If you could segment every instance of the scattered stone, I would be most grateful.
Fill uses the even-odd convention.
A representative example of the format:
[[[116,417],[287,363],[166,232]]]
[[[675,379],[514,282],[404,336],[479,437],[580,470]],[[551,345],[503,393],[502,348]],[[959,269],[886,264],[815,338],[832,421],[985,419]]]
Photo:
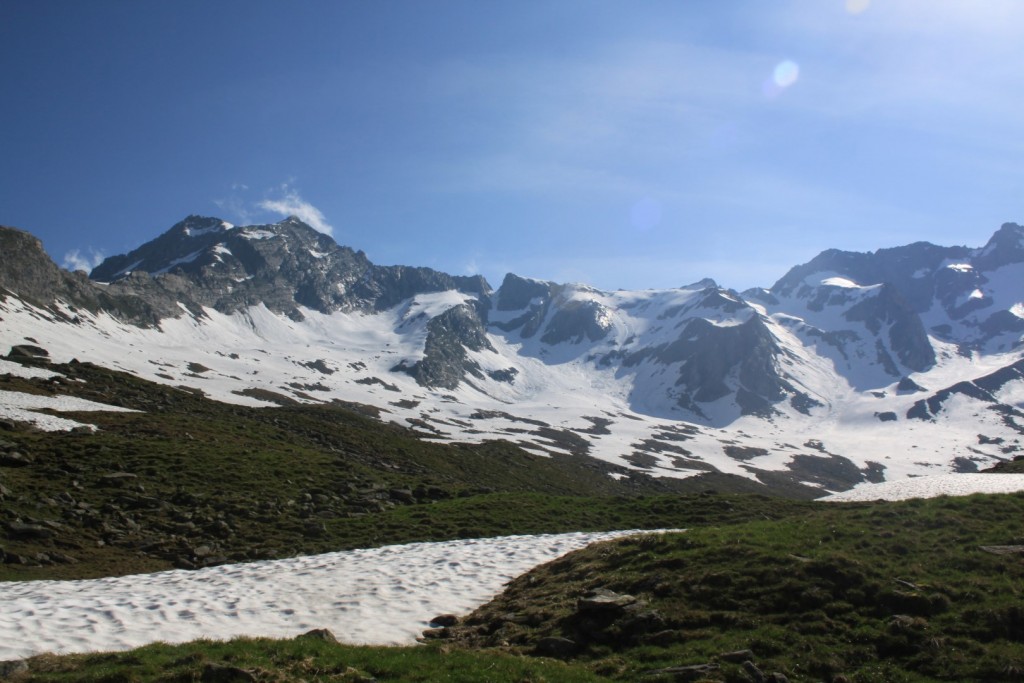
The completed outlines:
[[[7,530],[13,537],[27,539],[38,539],[43,540],[51,538],[54,534],[51,530],[42,525],[19,522],[8,522],[6,525]]]
[[[0,453],[0,466],[7,467],[24,467],[32,464],[35,461],[30,457],[18,451],[11,451],[6,453]]]
[[[47,350],[38,346],[27,344],[22,345],[16,345],[12,347],[6,357],[12,360],[40,360],[49,362],[49,354]]]
[[[416,499],[411,489],[389,489],[389,495],[391,499],[406,503],[415,503]]]
[[[745,661],[753,661],[755,658],[754,653],[748,649],[738,651],[723,653],[717,657],[723,661],[734,663],[741,663]]]
[[[1024,554],[1024,545],[1003,545],[1001,546],[980,546],[979,549],[985,552],[1001,555]]]
[[[253,682],[257,680],[255,676],[251,671],[231,666],[210,663],[205,666],[200,679],[202,683],[244,683]]]
[[[710,662],[706,664],[701,664],[681,666],[676,666],[646,671],[643,675],[652,677],[657,676],[669,675],[674,676],[677,681],[695,681],[700,679],[719,670],[719,666]]]
[[[127,472],[116,472],[103,475],[100,478],[100,485],[121,486],[130,481],[138,479],[138,475]]]
[[[339,643],[336,637],[329,629],[323,628],[308,631],[297,637],[301,639],[318,640],[334,643]]]
[[[766,683],[767,679],[764,673],[758,669],[754,662],[748,660],[743,662],[742,666],[745,671],[755,683]]]
[[[546,637],[539,640],[535,647],[534,654],[538,655],[563,659],[573,656],[579,649],[579,645],[574,641],[566,638],[558,637]]]
[[[604,588],[600,588],[590,592],[578,601],[577,607],[580,612],[619,612],[638,601],[634,596],[621,594]]]
[[[451,614],[444,614],[433,617],[430,621],[430,627],[449,627],[456,626],[460,620],[458,616]]]
[[[5,661],[0,661],[0,679],[10,678],[29,671],[29,665],[23,660],[7,660]]]
[[[423,631],[422,634],[422,639],[426,640],[445,639],[449,637],[450,633],[449,629],[445,628],[431,628]]]

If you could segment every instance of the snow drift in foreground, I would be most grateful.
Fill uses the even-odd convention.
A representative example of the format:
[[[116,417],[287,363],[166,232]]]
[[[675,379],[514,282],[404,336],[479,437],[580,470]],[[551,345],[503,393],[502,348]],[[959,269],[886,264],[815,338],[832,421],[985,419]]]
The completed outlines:
[[[1024,474],[998,474],[962,473],[912,478],[884,482],[876,484],[864,484],[847,491],[830,495],[819,499],[830,502],[889,500],[893,501],[917,498],[930,498],[944,495],[959,496],[981,493],[997,494],[1024,491]]]
[[[504,584],[529,569],[592,543],[647,532],[643,530],[508,537],[411,544],[209,568],[195,571],[182,570],[92,580],[12,582],[0,584],[0,661],[27,657],[46,652],[67,653],[124,650],[159,641],[174,643],[204,638],[227,639],[240,636],[293,637],[315,628],[328,628],[343,642],[354,644],[412,645],[433,617],[446,613],[466,614],[499,592]]]

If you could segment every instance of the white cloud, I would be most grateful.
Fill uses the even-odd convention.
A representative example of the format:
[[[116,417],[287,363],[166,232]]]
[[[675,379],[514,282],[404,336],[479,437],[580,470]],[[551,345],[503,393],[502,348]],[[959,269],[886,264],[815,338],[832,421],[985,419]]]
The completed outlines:
[[[80,249],[73,249],[65,254],[62,265],[66,269],[70,271],[83,271],[87,273],[100,264],[104,259],[103,254],[99,251],[90,247],[85,254]]]
[[[277,213],[283,216],[295,216],[318,231],[333,236],[333,228],[327,221],[322,212],[310,203],[302,199],[296,190],[286,183],[279,187],[283,197],[275,199],[265,199],[258,203],[258,207],[264,210]]]

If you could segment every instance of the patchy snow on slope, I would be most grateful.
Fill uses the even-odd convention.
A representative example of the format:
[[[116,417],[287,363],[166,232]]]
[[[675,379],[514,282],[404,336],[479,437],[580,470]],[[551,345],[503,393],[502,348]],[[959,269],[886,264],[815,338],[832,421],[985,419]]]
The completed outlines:
[[[41,410],[49,410],[57,412],[139,412],[133,410],[99,403],[69,396],[48,396],[0,390],[0,418],[30,423],[44,431],[65,431],[83,426],[94,427],[68,419],[37,412]]]
[[[315,628],[329,628],[341,641],[352,644],[413,645],[434,616],[447,613],[466,614],[498,593],[506,582],[534,567],[592,543],[653,531],[619,531],[475,539],[391,546],[218,567],[79,581],[0,582],[0,661],[27,657],[46,652],[67,653],[124,650],[158,641],[177,643],[203,638],[226,639],[241,636],[290,638]]]
[[[1024,491],[1024,474],[1002,474],[962,473],[909,478],[875,484],[863,484],[844,492],[828,495],[818,500],[833,502],[888,500],[892,501],[919,498],[929,498],[941,496],[964,496],[976,493],[998,494]]]
[[[836,276],[838,277],[829,277],[822,280],[820,284],[826,286],[830,286],[844,288],[860,288],[859,284],[846,278]]]
[[[31,379],[35,378],[46,379],[62,376],[61,373],[36,367],[22,365],[22,364],[2,359],[0,359],[0,375],[9,375],[22,378]]]
[[[302,403],[343,401],[376,406],[383,421],[408,426],[411,419],[436,427],[432,440],[475,443],[504,438],[539,453],[560,454],[570,447],[604,461],[657,476],[692,477],[709,468],[757,480],[756,468],[779,471],[790,469],[796,455],[847,458],[859,468],[875,462],[884,466],[886,479],[952,471],[958,458],[984,465],[1006,457],[1003,448],[1024,447],[1019,436],[989,405],[959,394],[948,400],[934,422],[906,419],[910,407],[929,394],[896,392],[896,380],[876,364],[848,359],[817,337],[812,324],[781,312],[763,320],[785,352],[778,360],[789,383],[818,402],[804,415],[784,401],[770,419],[754,416],[730,417],[738,411],[725,403],[707,407],[724,418],[717,428],[703,423],[676,403],[679,363],[645,363],[624,367],[616,358],[678,340],[690,315],[751,316],[763,308],[705,308],[706,289],[603,293],[580,287],[570,296],[607,307],[611,326],[602,340],[554,345],[491,328],[489,338],[496,351],[467,352],[485,373],[509,370],[510,381],[471,377],[454,390],[423,388],[407,373],[392,371],[402,359],[412,364],[423,357],[429,319],[472,298],[461,292],[426,293],[379,313],[338,312],[327,314],[303,308],[301,323],[259,305],[227,316],[212,309],[162,321],[159,328],[136,328],[107,317],[65,307],[64,313],[81,321],[76,326],[12,297],[0,303],[0,349],[33,340],[58,363],[78,358],[173,386],[184,385],[200,389],[210,398],[245,405],[272,405],[246,394],[257,388]],[[914,373],[913,380],[933,392],[969,377],[980,377],[1018,360],[1020,353],[963,355],[956,346],[933,340],[939,363],[926,373]],[[767,453],[745,460],[728,456],[727,445],[760,449]],[[1015,403],[1024,383],[1012,382],[1001,393]],[[839,314],[830,306],[820,313],[808,312],[816,320]],[[846,352],[876,354],[873,343],[863,348],[852,346]],[[826,453],[803,446],[812,440],[822,443]],[[836,374],[835,365],[852,363],[846,375]],[[210,368],[201,374],[190,370],[191,362]],[[563,432],[565,438],[553,440],[547,429]],[[881,421],[879,414],[896,415],[895,421]]]
[[[198,250],[181,257],[173,260],[166,266],[153,272],[154,275],[165,273],[178,265],[194,262],[203,252],[202,250]]]

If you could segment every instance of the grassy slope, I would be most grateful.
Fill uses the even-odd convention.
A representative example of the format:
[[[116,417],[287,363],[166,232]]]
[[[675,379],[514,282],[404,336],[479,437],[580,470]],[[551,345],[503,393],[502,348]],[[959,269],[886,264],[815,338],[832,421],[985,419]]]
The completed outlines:
[[[762,672],[782,672],[792,681],[966,680],[1015,681],[1024,678],[1024,566],[1020,555],[997,555],[979,549],[986,545],[1024,545],[1024,495],[966,497],[878,504],[819,504],[807,515],[691,529],[687,534],[635,538],[585,549],[540,568],[512,582],[503,595],[477,611],[456,632],[456,642],[529,653],[542,637],[567,637],[582,646],[574,661],[619,680],[637,680],[643,671],[676,665],[713,663],[721,666],[707,680],[746,681],[740,663],[723,662],[720,654],[749,649]],[[647,603],[638,615],[623,614],[597,623],[576,608],[580,597],[597,587],[635,596]]]
[[[627,498],[707,489],[763,491],[755,482],[718,475],[687,480],[659,480],[640,473],[615,480],[608,473],[628,471],[584,457],[539,457],[502,441],[470,446],[424,443],[413,431],[338,406],[250,408],[208,401],[200,396],[87,364],[54,367],[70,378],[47,381],[0,377],[0,389],[71,395],[143,411],[138,413],[86,413],[78,419],[101,427],[97,433],[47,433],[19,429],[0,433],[0,449],[28,454],[34,463],[0,470],[0,541],[3,551],[25,562],[0,564],[0,579],[82,578],[279,557],[401,542],[492,535],[675,524],[687,522],[686,512],[667,510],[663,515],[633,509]],[[38,534],[13,532],[10,523],[24,523],[45,528]],[[581,503],[535,496],[587,496]]]
[[[248,670],[256,680],[309,681],[377,680],[382,681],[657,681],[690,680],[745,682],[757,680],[741,662],[748,658],[764,674],[782,673],[791,681],[1018,681],[1024,679],[1024,566],[1019,555],[998,555],[981,550],[979,546],[1023,544],[1024,494],[870,504],[799,504],[803,509],[766,520],[768,499],[706,497],[708,514],[721,512],[727,502],[734,515],[679,534],[635,538],[595,545],[533,570],[512,582],[504,593],[427,646],[411,648],[356,648],[298,639],[287,641],[248,640],[151,647],[120,654],[34,658],[24,680],[55,681],[200,680],[211,663]],[[597,618],[579,610],[579,599],[598,587],[638,597],[640,607]],[[544,636],[574,639],[580,649],[561,662],[534,652]],[[711,664],[699,677],[682,672],[650,674],[661,668]],[[734,661],[722,654],[750,649],[751,653]]]
[[[57,368],[82,381],[57,383],[0,378],[0,388],[43,393],[58,391],[146,411],[138,414],[87,414],[82,419],[102,426],[97,434],[49,434],[20,430],[0,432],[0,440],[35,459],[31,466],[0,468],[0,536],[4,550],[30,562],[0,565],[0,579],[72,578],[166,569],[185,556],[199,564],[291,555],[396,542],[505,534],[622,528],[689,527],[687,534],[619,541],[577,552],[514,581],[508,591],[439,641],[421,648],[353,648],[306,640],[158,645],[123,654],[35,658],[24,680],[187,681],[213,677],[211,662],[249,670],[257,680],[482,680],[503,681],[690,680],[688,673],[643,676],[653,668],[710,663],[705,681],[755,681],[739,662],[723,661],[721,653],[749,648],[762,672],[783,672],[792,681],[1022,680],[1024,669],[1024,566],[1019,555],[992,555],[978,546],[1024,544],[1022,495],[880,504],[833,505],[727,493],[737,480],[659,481],[643,476],[617,481],[607,476],[610,466],[580,458],[538,458],[507,444],[446,446],[422,442],[411,432],[344,409],[297,407],[254,409],[226,405],[81,363]],[[588,590],[600,587],[634,595],[646,605],[638,613],[593,623],[577,613],[577,601]],[[581,648],[565,663],[530,655],[541,637],[571,637]],[[16,520],[45,527],[47,538],[26,538],[10,530]],[[78,561],[41,563],[31,559],[41,552]],[[205,544],[212,554],[189,555]]]

